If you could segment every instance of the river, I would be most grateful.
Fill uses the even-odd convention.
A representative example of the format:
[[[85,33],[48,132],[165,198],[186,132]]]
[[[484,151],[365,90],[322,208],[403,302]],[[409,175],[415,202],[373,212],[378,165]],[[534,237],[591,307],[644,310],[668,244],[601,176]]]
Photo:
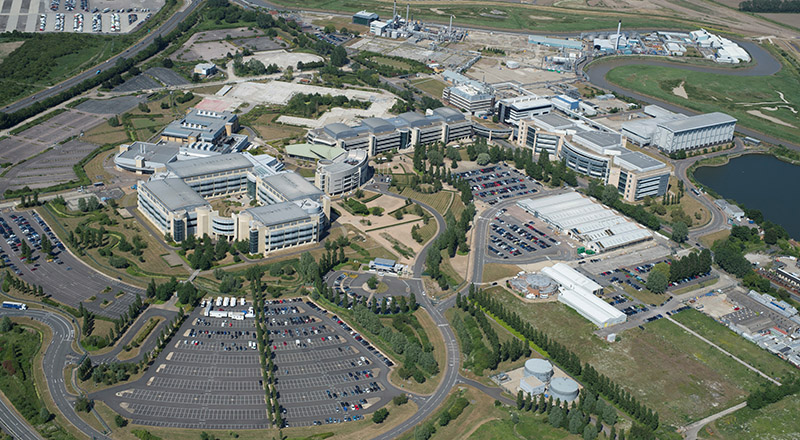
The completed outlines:
[[[731,159],[727,165],[714,167],[700,167],[695,170],[694,177],[701,183],[709,187],[722,196],[736,201],[751,209],[758,209],[763,213],[765,218],[784,227],[792,238],[800,239],[800,206],[798,192],[800,185],[800,166],[792,165],[768,155],[750,154]]]

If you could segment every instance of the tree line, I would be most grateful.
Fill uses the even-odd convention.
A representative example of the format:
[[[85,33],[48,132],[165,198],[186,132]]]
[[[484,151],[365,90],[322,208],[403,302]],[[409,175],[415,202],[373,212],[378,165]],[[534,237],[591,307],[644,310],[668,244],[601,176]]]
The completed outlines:
[[[598,372],[594,367],[587,363],[582,364],[578,356],[563,345],[555,341],[552,337],[537,329],[529,322],[525,320],[516,312],[508,309],[489,294],[471,285],[467,300],[473,302],[498,320],[504,322],[528,340],[548,353],[552,360],[573,377],[580,378],[584,386],[590,391],[602,396],[622,409],[627,413],[637,422],[651,431],[655,431],[659,425],[659,417],[657,413],[640,402],[626,390],[606,376]]]
[[[777,13],[796,13],[800,12],[800,0],[749,0],[739,3],[739,10],[748,12]]]

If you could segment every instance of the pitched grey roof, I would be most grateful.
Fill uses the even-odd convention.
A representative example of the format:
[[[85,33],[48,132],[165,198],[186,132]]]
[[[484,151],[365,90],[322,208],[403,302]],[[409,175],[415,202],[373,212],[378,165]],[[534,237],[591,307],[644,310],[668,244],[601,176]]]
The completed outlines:
[[[241,154],[224,154],[195,159],[174,162],[167,165],[167,169],[176,176],[182,178],[186,178],[214,173],[236,170],[246,168],[252,168],[253,164]]]
[[[190,210],[197,207],[209,205],[206,201],[182,180],[177,178],[169,178],[152,180],[141,184],[170,211],[186,210]]]
[[[465,120],[464,115],[460,112],[454,109],[447,107],[439,107],[441,108],[433,109],[432,111],[434,115],[442,117],[446,122],[453,122],[458,121]]]

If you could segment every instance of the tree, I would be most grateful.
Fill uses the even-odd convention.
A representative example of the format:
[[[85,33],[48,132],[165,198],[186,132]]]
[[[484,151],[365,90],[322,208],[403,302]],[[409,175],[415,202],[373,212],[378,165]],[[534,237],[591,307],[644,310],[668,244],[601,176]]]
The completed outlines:
[[[596,428],[592,425],[591,424],[587,424],[584,429],[583,432],[583,439],[586,440],[594,440],[598,437],[598,432]]]
[[[668,286],[669,281],[668,276],[663,273],[659,271],[651,271],[649,275],[647,280],[646,287],[652,292],[657,294],[661,294],[665,292]]]
[[[615,186],[611,185],[606,185],[603,189],[601,197],[601,202],[609,206],[614,206],[619,198],[619,194],[618,190]]]
[[[393,402],[396,406],[400,406],[403,405],[408,402],[408,396],[405,394],[402,394],[398,395],[393,398]]]
[[[564,419],[564,415],[563,410],[559,407],[553,407],[548,416],[548,421],[553,427],[558,428],[563,426]]]
[[[48,422],[51,418],[52,416],[50,412],[48,411],[46,407],[42,407],[40,410],[39,415],[40,420],[44,423]]]
[[[450,415],[448,411],[443,411],[440,416],[438,422],[439,426],[444,426],[448,425],[451,420],[451,419]]]
[[[162,66],[166,68],[172,68],[173,66],[173,61],[169,58],[167,57],[162,60]]]
[[[370,289],[374,290],[378,287],[379,283],[379,282],[378,278],[374,275],[367,280],[367,284]]]
[[[386,408],[382,408],[373,413],[372,419],[374,423],[378,424],[383,423],[388,416],[389,414],[388,410]]]
[[[672,232],[671,239],[677,243],[681,243],[685,242],[688,238],[688,226],[683,221],[679,221],[672,224]]]
[[[487,165],[489,163],[490,159],[490,155],[486,153],[482,153],[477,156],[476,163],[481,166]]]
[[[522,409],[524,405],[523,391],[521,390],[519,390],[517,396],[516,401],[517,409]]]
[[[5,333],[9,331],[13,328],[13,323],[8,316],[5,316],[0,322],[0,333]]]
[[[126,426],[128,422],[126,419],[118,414],[117,414],[114,419],[115,423],[116,426],[121,428],[122,427]]]

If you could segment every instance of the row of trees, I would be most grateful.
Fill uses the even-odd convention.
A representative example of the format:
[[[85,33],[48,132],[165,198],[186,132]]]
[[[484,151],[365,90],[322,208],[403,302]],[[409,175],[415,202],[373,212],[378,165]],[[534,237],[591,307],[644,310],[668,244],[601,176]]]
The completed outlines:
[[[604,185],[598,180],[590,178],[587,193],[591,196],[596,198],[606,205],[617,210],[623,214],[646,226],[651,229],[656,230],[660,229],[661,221],[658,217],[651,213],[646,211],[643,205],[634,205],[623,202],[620,198],[618,189],[612,185]]]
[[[2,291],[8,292],[12,288],[24,294],[31,294],[37,296],[44,296],[43,286],[30,284],[23,280],[12,275],[10,271],[6,270],[4,280],[3,278]]]
[[[269,343],[269,332],[266,328],[265,301],[261,279],[264,269],[257,266],[252,266],[247,269],[246,277],[251,283],[251,290],[254,300],[257,345],[259,350],[260,358],[260,363],[262,367],[262,379],[270,422],[279,427],[283,427],[284,423],[282,416],[282,410],[278,400],[278,394],[275,384],[277,383],[276,374],[277,367],[275,365]]]
[[[800,0],[749,0],[739,3],[739,11],[755,12],[792,13],[796,13],[800,12]]]
[[[450,282],[440,268],[442,261],[441,251],[446,251],[449,257],[454,257],[457,251],[464,253],[469,252],[469,245],[466,239],[466,234],[470,228],[472,220],[475,215],[475,208],[471,202],[461,213],[458,222],[450,211],[445,216],[446,227],[443,232],[433,240],[432,244],[427,254],[425,264],[427,275],[437,282],[444,291],[449,287]]]
[[[582,364],[578,356],[563,345],[559,343],[543,332],[537,329],[528,321],[523,319],[517,312],[507,309],[504,305],[488,294],[470,285],[468,300],[473,302],[492,315],[497,319],[504,322],[527,339],[548,353],[551,359],[569,374],[574,377],[580,378],[586,388],[596,394],[601,395],[631,415],[633,419],[651,430],[655,430],[659,425],[659,417],[656,412],[642,404],[626,390],[603,374],[598,373],[589,363]]]

